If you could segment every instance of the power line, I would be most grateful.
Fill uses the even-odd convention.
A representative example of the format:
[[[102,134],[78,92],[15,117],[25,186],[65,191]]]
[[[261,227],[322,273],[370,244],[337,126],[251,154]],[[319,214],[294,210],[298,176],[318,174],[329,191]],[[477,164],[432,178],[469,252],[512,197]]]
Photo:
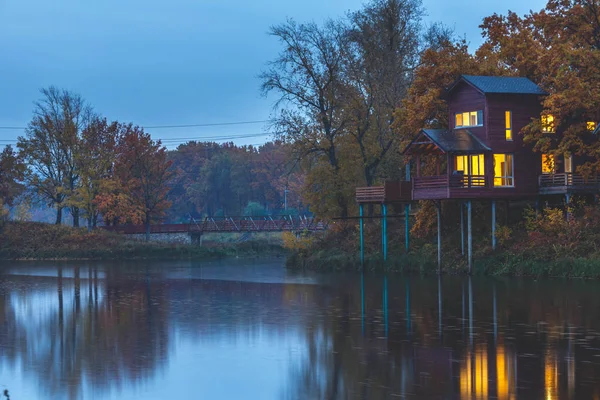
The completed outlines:
[[[158,141],[165,145],[182,144],[194,141],[205,141],[203,142],[212,141],[223,141],[243,139],[256,138],[277,134],[281,132],[266,132],[268,133],[250,134],[240,135],[208,136],[192,137],[170,138],[153,138],[153,140]],[[17,144],[17,139],[0,139],[0,144]]]
[[[147,126],[139,125],[145,129],[167,129],[178,128],[201,127],[223,126],[238,125],[242,125],[264,123],[269,122],[269,120],[258,120],[254,121],[243,121],[233,122],[211,123],[194,124],[176,125],[163,125]],[[0,130],[23,130],[27,129],[26,127],[0,126]]]

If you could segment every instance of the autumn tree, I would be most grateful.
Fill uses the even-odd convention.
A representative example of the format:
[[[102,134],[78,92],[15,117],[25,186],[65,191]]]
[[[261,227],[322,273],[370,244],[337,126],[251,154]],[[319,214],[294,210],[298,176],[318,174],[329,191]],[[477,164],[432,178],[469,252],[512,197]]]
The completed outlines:
[[[66,90],[60,90],[55,87],[40,90],[43,98],[35,103],[34,114],[24,136],[18,138],[18,146],[21,155],[30,168],[27,178],[27,183],[46,201],[48,205],[57,208],[56,224],[62,224],[62,211],[66,206],[70,206],[74,226],[79,226],[79,207],[75,204],[70,202],[71,197],[76,189],[80,179],[77,162],[77,156],[80,144],[80,136],[90,120],[92,113],[91,108],[80,95]]]
[[[597,174],[600,170],[600,142],[594,139],[588,130],[588,122],[600,122],[600,3],[596,0],[550,0],[544,9],[521,17],[512,12],[502,16],[495,14],[485,19],[481,27],[485,41],[477,52],[478,60],[489,65],[498,65],[516,75],[527,76],[550,93],[543,100],[543,114],[552,114],[555,134],[544,132],[540,119],[534,119],[522,132],[525,141],[532,144],[536,150],[557,156],[574,154],[589,156],[589,162],[577,169],[583,174]]]
[[[13,150],[12,146],[8,145],[0,153],[0,217],[2,214],[2,210],[5,205],[12,206],[15,199],[17,197],[23,192],[24,188],[23,182],[25,175],[26,167],[21,158],[20,155]]]
[[[119,138],[116,148],[116,158],[114,166],[114,175],[120,187],[121,196],[125,196],[132,204],[131,211],[134,215],[141,215],[146,229],[146,240],[149,240],[151,223],[161,217],[171,204],[167,198],[173,173],[170,167],[172,162],[167,160],[166,148],[162,146],[160,141],[155,141],[139,127],[130,125],[120,127],[124,132]]]
[[[122,126],[115,122],[109,124],[105,118],[95,117],[82,132],[79,148],[76,157],[76,163],[80,177],[79,185],[75,189],[70,203],[84,211],[87,221],[88,230],[96,226],[100,212],[98,206],[99,200],[98,196],[104,191],[110,191],[110,185],[107,181],[112,177],[113,167],[116,157],[116,146]]]
[[[392,130],[395,110],[406,96],[412,81],[414,70],[419,60],[422,9],[421,0],[376,0],[367,4],[360,10],[350,14],[347,30],[348,39],[345,43],[344,55],[346,86],[344,111],[348,116],[347,128],[357,147],[356,153],[360,156],[364,179],[367,186],[372,186],[377,178],[386,174],[379,167],[397,148],[400,137]]]

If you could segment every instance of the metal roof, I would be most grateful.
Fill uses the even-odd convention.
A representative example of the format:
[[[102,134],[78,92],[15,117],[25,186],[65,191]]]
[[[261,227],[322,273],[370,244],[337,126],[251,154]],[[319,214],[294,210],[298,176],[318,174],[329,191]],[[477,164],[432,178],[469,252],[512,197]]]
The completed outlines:
[[[526,77],[515,77],[463,75],[460,77],[483,93],[498,94],[521,94],[544,95],[549,94],[536,84]]]
[[[479,153],[492,151],[491,149],[482,142],[474,135],[469,131],[465,129],[460,129],[451,131],[444,129],[422,129],[419,135],[408,145],[404,151],[406,154],[412,148],[424,146],[426,148],[432,145],[445,153]],[[425,141],[419,141],[425,135]]]

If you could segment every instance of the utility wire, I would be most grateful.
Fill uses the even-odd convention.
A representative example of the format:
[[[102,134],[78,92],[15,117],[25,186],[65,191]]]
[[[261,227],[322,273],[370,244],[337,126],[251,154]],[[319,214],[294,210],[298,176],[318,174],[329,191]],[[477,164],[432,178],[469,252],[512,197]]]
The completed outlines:
[[[141,126],[145,129],[158,129],[177,128],[200,127],[224,126],[235,125],[241,125],[252,124],[265,123],[270,121],[268,120],[258,120],[254,121],[227,122],[217,123],[192,124],[178,125],[171,125]],[[22,130],[27,129],[26,127],[0,126],[0,130]]]

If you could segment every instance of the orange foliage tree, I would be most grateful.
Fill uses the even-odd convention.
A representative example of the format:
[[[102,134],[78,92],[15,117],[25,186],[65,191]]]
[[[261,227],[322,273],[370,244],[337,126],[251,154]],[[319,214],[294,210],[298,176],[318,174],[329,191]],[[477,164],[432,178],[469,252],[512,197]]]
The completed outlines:
[[[167,198],[171,180],[174,174],[170,167],[172,162],[167,160],[166,148],[162,146],[160,141],[153,141],[149,134],[145,133],[142,128],[130,125],[121,125],[120,129],[122,133],[118,139],[113,177],[104,181],[102,194],[98,196],[97,204],[105,219],[114,223],[144,223],[146,230],[146,241],[149,237],[151,223],[158,220],[164,213],[171,203]]]

